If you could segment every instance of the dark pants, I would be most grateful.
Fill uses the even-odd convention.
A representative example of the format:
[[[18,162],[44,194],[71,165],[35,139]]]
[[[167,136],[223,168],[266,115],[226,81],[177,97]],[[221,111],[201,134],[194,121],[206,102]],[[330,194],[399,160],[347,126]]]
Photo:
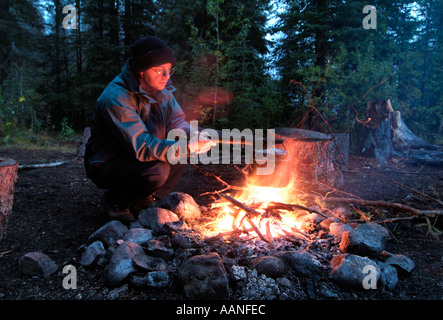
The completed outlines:
[[[126,209],[132,204],[142,200],[151,195],[161,199],[172,191],[186,166],[181,164],[174,165],[164,162],[159,161],[143,162],[134,159],[122,157],[112,159],[99,167],[92,166],[86,167],[86,171],[87,175],[99,188],[108,190],[107,198],[112,200],[119,209]]]

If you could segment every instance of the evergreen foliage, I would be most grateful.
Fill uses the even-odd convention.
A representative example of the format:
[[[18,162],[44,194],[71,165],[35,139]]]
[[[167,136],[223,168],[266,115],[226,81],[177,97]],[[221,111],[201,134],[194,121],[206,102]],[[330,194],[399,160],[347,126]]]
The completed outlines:
[[[357,132],[368,99],[391,99],[394,109],[399,109],[410,129],[428,141],[436,142],[443,132],[443,51],[442,46],[443,4],[441,0],[397,1],[374,0],[370,4],[366,1],[286,0],[193,0],[55,0],[51,1],[1,0],[0,32],[4,35],[0,39],[0,135],[3,141],[18,128],[39,132],[55,131],[63,135],[81,132],[89,123],[97,98],[108,83],[118,74],[129,55],[129,45],[144,35],[155,35],[163,39],[175,50],[177,57],[177,71],[172,80],[177,88],[176,97],[190,120],[198,119],[200,125],[218,128],[262,128],[289,126],[328,132]],[[369,4],[376,8],[376,29],[365,29],[361,23],[367,15],[362,9]],[[63,22],[67,15],[62,9],[67,5],[74,5],[77,15],[75,29],[66,29]],[[274,25],[267,24],[275,14],[278,18]],[[269,41],[271,34],[277,40]]]

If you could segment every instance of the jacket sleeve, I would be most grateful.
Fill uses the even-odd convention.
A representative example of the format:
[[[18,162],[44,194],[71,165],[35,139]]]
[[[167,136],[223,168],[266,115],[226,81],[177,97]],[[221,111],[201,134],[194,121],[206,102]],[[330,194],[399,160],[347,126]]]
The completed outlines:
[[[121,96],[116,99],[107,99],[101,102],[101,107],[104,118],[113,134],[138,160],[143,162],[157,160],[167,162],[167,150],[176,142],[164,139],[159,139],[150,134],[142,120],[136,111],[136,100],[130,96]]]
[[[169,119],[167,128],[167,132],[168,132],[173,129],[180,129],[184,131],[189,135],[190,127],[189,123],[185,120],[185,115],[183,111],[173,95],[171,94],[170,96],[169,105],[171,112]]]

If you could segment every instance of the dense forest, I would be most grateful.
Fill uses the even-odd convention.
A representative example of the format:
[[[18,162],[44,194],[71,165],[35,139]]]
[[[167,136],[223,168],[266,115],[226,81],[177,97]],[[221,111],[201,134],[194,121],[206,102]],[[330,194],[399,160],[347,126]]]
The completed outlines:
[[[59,134],[66,136],[81,132],[89,123],[97,98],[109,82],[117,75],[128,58],[130,44],[144,35],[155,35],[163,39],[175,50],[178,61],[172,79],[177,90],[175,95],[190,120],[199,120],[201,125],[218,128],[265,128],[285,126],[309,129],[325,132],[356,132],[363,118],[367,100],[391,99],[394,109],[401,111],[404,120],[414,133],[431,143],[441,143],[443,127],[443,0],[398,1],[254,0],[87,0],[55,1],[1,0],[0,37],[0,143],[10,143],[17,132]]]

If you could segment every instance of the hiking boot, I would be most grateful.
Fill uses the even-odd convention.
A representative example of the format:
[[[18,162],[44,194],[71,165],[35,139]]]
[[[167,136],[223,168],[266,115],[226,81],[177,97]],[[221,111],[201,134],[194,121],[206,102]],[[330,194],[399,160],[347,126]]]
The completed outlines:
[[[122,222],[130,222],[135,221],[135,217],[134,216],[128,208],[124,209],[120,209],[117,205],[112,203],[109,198],[109,197],[106,193],[103,198],[103,201],[106,212],[106,215],[109,219],[114,220],[118,220]]]

